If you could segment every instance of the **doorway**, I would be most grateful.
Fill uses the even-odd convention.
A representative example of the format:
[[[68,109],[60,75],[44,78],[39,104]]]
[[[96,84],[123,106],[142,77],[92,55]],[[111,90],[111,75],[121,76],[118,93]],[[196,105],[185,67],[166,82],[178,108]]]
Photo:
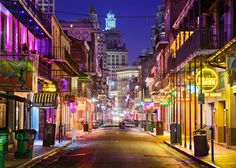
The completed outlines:
[[[223,132],[222,136],[223,138],[223,142],[226,143],[227,131],[227,111],[225,103],[225,101],[220,101],[219,104],[220,102],[220,106],[223,111],[222,111],[221,115],[224,115],[222,116],[223,120]]]

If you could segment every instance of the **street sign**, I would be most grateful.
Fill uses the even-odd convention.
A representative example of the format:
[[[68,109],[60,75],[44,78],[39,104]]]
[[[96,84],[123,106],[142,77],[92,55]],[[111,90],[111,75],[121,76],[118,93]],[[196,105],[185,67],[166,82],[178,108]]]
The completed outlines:
[[[198,96],[198,100],[199,104],[205,104],[205,98],[204,93],[200,92]]]

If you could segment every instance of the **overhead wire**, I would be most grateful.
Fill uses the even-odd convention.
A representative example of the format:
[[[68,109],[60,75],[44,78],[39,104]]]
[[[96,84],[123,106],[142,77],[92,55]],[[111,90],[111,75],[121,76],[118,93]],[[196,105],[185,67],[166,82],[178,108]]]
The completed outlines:
[[[151,18],[156,18],[156,16],[154,15],[150,16],[152,15],[145,15],[141,16],[143,15],[135,16],[121,16],[117,15],[116,18],[125,19],[141,19],[146,18],[144,19]],[[66,11],[62,11],[56,10],[56,13],[58,13],[70,15],[82,16],[86,17],[90,16],[88,14],[80,13],[70,12]],[[99,15],[98,18],[106,18],[106,16],[104,15]]]

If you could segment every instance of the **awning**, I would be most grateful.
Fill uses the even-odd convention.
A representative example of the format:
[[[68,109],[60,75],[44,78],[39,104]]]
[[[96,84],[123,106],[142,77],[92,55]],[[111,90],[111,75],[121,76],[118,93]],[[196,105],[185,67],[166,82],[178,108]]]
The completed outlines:
[[[34,93],[32,104],[33,107],[56,107],[57,105],[57,94],[55,93]]]
[[[15,95],[10,94],[0,93],[0,97],[8,99],[15,100],[21,102],[25,102],[30,104],[31,103],[30,100],[26,99],[26,98]]]
[[[81,82],[90,83],[92,81],[91,76],[81,71],[79,73],[79,79],[77,79]]]

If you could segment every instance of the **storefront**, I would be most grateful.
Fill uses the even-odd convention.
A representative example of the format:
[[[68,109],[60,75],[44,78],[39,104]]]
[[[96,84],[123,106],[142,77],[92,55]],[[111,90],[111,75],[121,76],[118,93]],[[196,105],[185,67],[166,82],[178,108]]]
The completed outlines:
[[[36,76],[37,64],[37,56],[33,54],[18,54],[16,55],[8,53],[1,54],[0,59],[0,117],[0,128],[10,128],[10,135],[9,144],[14,143],[14,131],[21,129],[31,129],[31,109],[30,111],[31,106],[31,102],[29,99],[29,95],[34,89],[34,81]]]
[[[72,97],[70,99],[66,98],[68,107],[70,112],[70,131],[73,127],[74,128],[77,130],[83,130],[84,126],[84,124],[88,124],[89,125],[89,129],[91,129],[93,125],[93,121],[94,117],[93,113],[94,109],[94,105],[86,98],[78,97],[71,95],[69,96],[69,95],[65,97]]]
[[[36,130],[38,133],[37,139],[43,139],[43,137],[44,127],[46,123],[55,124],[56,124],[56,115],[57,105],[58,99],[57,101],[58,96],[57,93],[34,93],[32,103],[32,128]]]

